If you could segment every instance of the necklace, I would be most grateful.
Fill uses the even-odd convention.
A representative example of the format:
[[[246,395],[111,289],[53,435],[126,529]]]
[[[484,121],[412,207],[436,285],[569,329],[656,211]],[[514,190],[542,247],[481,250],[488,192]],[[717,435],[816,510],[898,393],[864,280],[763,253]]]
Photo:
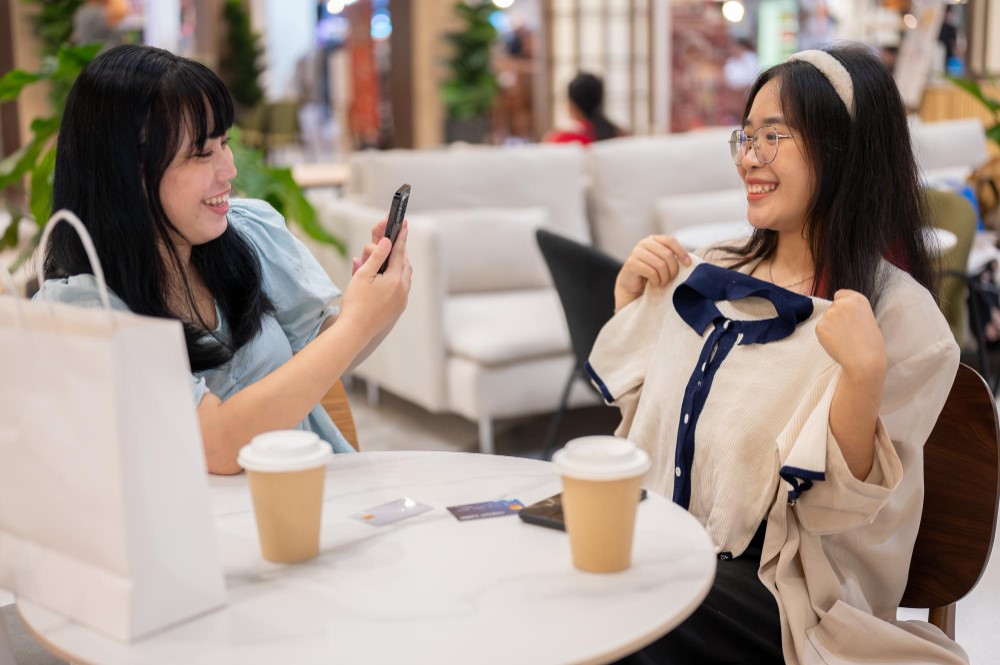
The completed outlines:
[[[813,273],[801,280],[787,285],[777,285],[781,288],[788,289],[799,286],[809,281],[813,277]],[[773,277],[772,270],[773,264],[769,262],[768,269],[769,278],[772,283],[775,283]]]

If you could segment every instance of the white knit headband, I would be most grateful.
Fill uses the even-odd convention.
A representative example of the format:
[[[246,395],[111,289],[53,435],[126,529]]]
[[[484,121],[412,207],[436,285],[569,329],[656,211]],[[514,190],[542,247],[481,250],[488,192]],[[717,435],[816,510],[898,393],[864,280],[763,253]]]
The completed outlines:
[[[817,68],[829,81],[845,105],[851,119],[855,121],[854,94],[853,83],[849,73],[842,63],[829,53],[821,50],[806,50],[791,55],[785,62],[797,60],[807,62]]]

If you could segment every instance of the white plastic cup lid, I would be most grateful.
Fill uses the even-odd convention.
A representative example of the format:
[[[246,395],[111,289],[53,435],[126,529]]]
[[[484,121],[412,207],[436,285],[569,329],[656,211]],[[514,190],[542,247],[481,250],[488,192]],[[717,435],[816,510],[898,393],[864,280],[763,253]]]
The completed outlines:
[[[237,461],[240,466],[248,470],[260,472],[284,472],[304,470],[326,465],[333,456],[331,447],[312,432],[303,430],[278,430],[254,436],[250,443],[240,448]]]
[[[554,455],[553,462],[561,475],[584,480],[595,480],[608,481],[634,477],[645,473],[650,467],[650,461],[647,453],[628,440],[612,436],[589,436],[572,440]]]

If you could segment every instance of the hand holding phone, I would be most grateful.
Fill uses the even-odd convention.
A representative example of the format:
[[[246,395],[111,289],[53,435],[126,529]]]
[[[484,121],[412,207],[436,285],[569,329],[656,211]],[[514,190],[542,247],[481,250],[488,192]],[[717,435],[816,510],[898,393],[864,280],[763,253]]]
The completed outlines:
[[[388,238],[392,244],[392,251],[394,251],[396,240],[403,223],[411,189],[410,185],[404,183],[395,193],[392,200],[385,230],[384,237]],[[391,253],[390,251],[390,257],[387,257],[378,271],[378,274],[383,274],[388,266]]]

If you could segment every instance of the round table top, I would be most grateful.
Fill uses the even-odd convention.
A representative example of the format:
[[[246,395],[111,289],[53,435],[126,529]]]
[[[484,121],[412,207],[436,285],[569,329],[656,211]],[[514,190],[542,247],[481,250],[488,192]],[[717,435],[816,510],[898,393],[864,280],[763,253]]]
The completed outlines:
[[[694,611],[707,593],[715,574],[715,552],[706,531],[689,513],[653,492],[639,506],[632,567],[615,574],[588,574],[572,567],[567,536],[562,532],[526,524],[514,515],[459,523],[445,507],[508,497],[532,504],[562,489],[553,464],[531,459],[472,454],[429,452],[378,452],[334,456],[326,480],[320,556],[304,564],[276,565],[261,559],[246,477],[212,477],[213,506],[226,580],[228,606],[127,646],[20,599],[17,605],[27,626],[47,647],[76,662],[116,664],[136,663],[241,664],[360,662],[373,663],[452,663],[503,664],[608,663],[664,635]],[[388,526],[375,527],[347,517],[352,514],[405,496],[433,506],[434,510]]]

